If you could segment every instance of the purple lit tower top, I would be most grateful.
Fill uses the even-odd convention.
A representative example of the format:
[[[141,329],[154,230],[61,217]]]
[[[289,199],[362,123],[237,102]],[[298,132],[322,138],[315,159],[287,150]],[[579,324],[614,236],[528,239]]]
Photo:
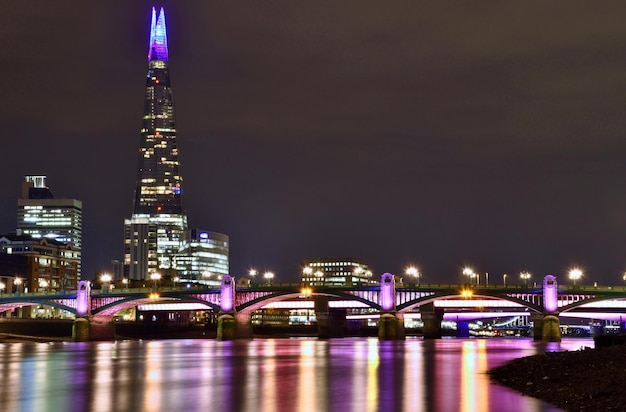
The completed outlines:
[[[165,17],[164,9],[161,8],[157,18],[156,10],[153,6],[152,11],[150,39],[148,61],[159,60],[168,61],[168,56],[167,37]]]

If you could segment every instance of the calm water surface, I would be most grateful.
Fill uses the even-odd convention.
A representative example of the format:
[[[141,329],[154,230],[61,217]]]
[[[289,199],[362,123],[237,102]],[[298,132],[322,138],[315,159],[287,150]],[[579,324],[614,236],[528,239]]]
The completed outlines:
[[[124,341],[113,343],[17,343],[1,345],[0,374],[0,409],[4,411],[225,411],[359,411],[468,411],[476,412],[499,411],[554,411],[558,409],[490,382],[485,371],[511,359],[548,350],[576,350],[584,346],[594,347],[591,339],[570,339],[548,347],[528,339],[449,339],[426,341],[414,337],[401,342],[385,342],[364,339],[256,339],[251,341],[221,342],[210,340]]]

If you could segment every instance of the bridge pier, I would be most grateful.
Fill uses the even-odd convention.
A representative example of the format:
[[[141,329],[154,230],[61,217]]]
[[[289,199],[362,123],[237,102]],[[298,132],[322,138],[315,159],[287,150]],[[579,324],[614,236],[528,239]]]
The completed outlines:
[[[76,342],[101,341],[115,341],[115,326],[112,316],[99,316],[97,317],[80,317],[75,320],[72,327],[72,340]]]
[[[435,308],[433,304],[428,304],[420,308],[421,319],[423,323],[423,335],[424,339],[440,339],[442,336],[442,329],[441,322],[442,322],[444,313],[442,309],[438,308]]]
[[[253,333],[251,319],[251,313],[236,313],[235,317],[236,323],[236,339],[253,339]]]
[[[380,316],[378,326],[378,337],[380,341],[387,340],[405,340],[404,315],[400,313],[391,314],[393,313],[385,313]]]
[[[542,314],[534,314],[530,316],[533,323],[533,338],[535,341],[552,342],[561,342],[561,337],[560,324],[558,316],[555,314],[550,314],[546,315]]]
[[[543,283],[543,307],[544,311],[543,315],[533,315],[533,337],[537,341],[540,335],[542,342],[561,342],[561,334],[558,313],[558,289],[556,279],[553,275],[545,275]]]
[[[218,317],[217,340],[224,341],[228,341],[237,339],[237,323],[235,317],[231,314],[223,314]]]
[[[378,336],[379,340],[405,340],[404,314],[397,311],[396,306],[395,276],[389,273],[384,273],[381,277],[379,299],[381,314],[378,324]]]
[[[561,334],[559,320],[557,316],[553,314],[543,316],[542,333],[542,342],[561,342]]]
[[[316,296],[314,299],[314,307],[318,330],[318,339],[339,338],[344,337],[347,326],[346,319],[346,309],[330,309],[328,304],[329,298],[326,296]]]

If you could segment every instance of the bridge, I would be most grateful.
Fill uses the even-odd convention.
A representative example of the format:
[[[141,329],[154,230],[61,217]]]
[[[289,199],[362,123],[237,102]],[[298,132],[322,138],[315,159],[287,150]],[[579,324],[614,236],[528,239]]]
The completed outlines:
[[[558,286],[554,276],[547,275],[539,287],[520,285],[396,284],[394,275],[384,273],[379,284],[356,286],[309,286],[298,283],[264,285],[256,284],[237,286],[231,276],[224,276],[220,288],[210,288],[199,285],[193,287],[149,288],[92,290],[89,281],[79,281],[78,290],[52,293],[16,293],[0,295],[0,312],[30,305],[44,305],[66,311],[75,316],[73,338],[77,340],[91,340],[114,339],[113,316],[119,311],[149,303],[191,303],[199,305],[218,314],[218,339],[228,340],[252,337],[251,314],[257,310],[280,303],[285,307],[307,307],[315,310],[320,338],[338,335],[337,328],[345,322],[346,310],[357,316],[378,317],[379,338],[383,340],[404,339],[404,317],[421,318],[425,338],[441,338],[441,321],[453,320],[462,326],[470,320],[518,315],[532,318],[534,339],[548,341],[561,340],[559,317],[574,317],[626,321],[626,287]]]

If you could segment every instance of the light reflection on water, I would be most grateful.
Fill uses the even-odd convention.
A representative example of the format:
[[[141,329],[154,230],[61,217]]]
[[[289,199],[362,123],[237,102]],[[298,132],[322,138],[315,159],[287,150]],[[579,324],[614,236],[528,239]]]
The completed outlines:
[[[3,410],[18,411],[232,411],[457,411],[485,412],[502,410],[532,412],[558,411],[553,407],[490,382],[485,371],[511,359],[548,350],[576,350],[584,346],[593,346],[591,339],[571,339],[558,344],[543,345],[526,339],[447,339],[426,341],[414,339],[398,342],[380,342],[375,339],[260,339],[251,341],[221,342],[210,340],[176,340],[105,343],[56,343],[46,344],[20,343],[0,345],[0,376],[4,377],[0,390],[0,404]]]

